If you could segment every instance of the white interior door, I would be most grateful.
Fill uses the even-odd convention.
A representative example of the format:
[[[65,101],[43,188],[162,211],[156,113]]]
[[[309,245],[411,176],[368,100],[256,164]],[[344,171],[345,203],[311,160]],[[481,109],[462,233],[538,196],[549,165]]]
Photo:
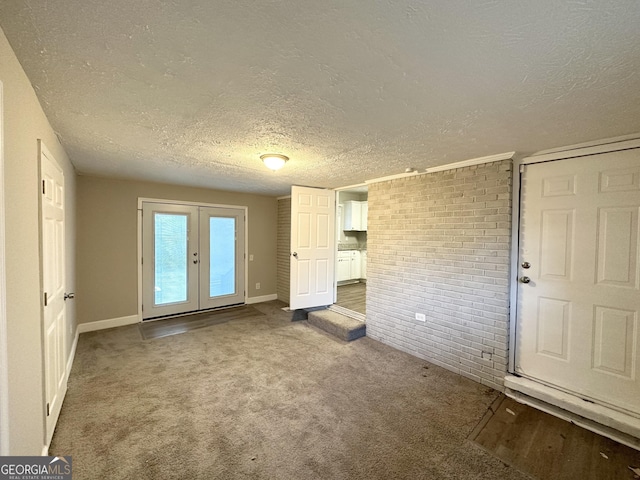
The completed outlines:
[[[290,291],[290,309],[308,308],[318,306],[331,305],[334,301],[335,239],[335,191],[315,188],[292,186],[291,234]]]
[[[517,373],[599,403],[640,415],[640,329],[639,323],[640,299],[639,220],[640,206],[640,149],[636,149],[525,166],[522,176],[522,185],[518,305],[515,369]]]
[[[244,278],[245,208],[227,208],[152,202],[143,202],[143,319],[154,318],[243,303],[245,299]]]
[[[243,303],[245,297],[244,284],[244,234],[244,211],[236,208],[201,208],[200,213],[200,308],[203,309]]]
[[[48,445],[51,440],[67,388],[65,371],[66,367],[65,357],[67,348],[66,343],[65,292],[65,207],[64,200],[65,190],[63,173],[49,152],[41,145],[40,161],[41,165],[41,208],[43,299],[44,368],[46,405],[46,441]]]

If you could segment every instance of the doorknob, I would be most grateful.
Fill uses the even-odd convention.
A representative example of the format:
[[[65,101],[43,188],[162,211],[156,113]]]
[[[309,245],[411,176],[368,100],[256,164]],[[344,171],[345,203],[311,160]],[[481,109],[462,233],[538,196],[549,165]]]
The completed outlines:
[[[293,257],[297,258],[298,256],[297,252],[293,252],[292,255]]]
[[[519,279],[521,283],[525,283],[526,284],[530,283],[530,278],[526,276],[523,276]]]
[[[68,299],[74,299],[75,297],[75,293],[65,293],[64,296],[64,300],[66,301]]]
[[[521,264],[522,268],[527,269],[528,269],[532,266],[531,265],[530,263],[525,261]]]

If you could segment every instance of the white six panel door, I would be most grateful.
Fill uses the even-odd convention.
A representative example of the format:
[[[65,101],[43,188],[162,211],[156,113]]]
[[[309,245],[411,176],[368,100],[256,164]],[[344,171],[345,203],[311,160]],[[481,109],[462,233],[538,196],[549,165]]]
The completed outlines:
[[[538,164],[527,165],[522,176],[522,200],[516,355],[516,372],[593,401],[640,415],[639,347],[640,343],[639,313],[640,309],[640,239],[639,230],[640,198],[640,149],[636,149]]]
[[[66,351],[65,286],[65,232],[64,179],[63,174],[48,151],[41,145],[41,197],[42,255],[44,306],[44,320],[45,392],[47,405],[46,430],[46,441],[48,445],[51,440],[66,391]]]
[[[290,309],[297,309],[328,305],[332,304],[334,300],[335,240],[335,191],[315,188],[292,186],[291,244],[292,254],[290,264]]]

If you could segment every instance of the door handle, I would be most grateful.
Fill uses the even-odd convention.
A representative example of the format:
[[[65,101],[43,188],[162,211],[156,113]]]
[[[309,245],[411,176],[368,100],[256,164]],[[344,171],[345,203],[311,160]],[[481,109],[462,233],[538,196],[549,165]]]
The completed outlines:
[[[68,299],[74,299],[75,297],[75,293],[65,293],[64,296],[64,300],[66,301]]]
[[[530,278],[526,276],[523,276],[519,278],[520,282],[526,284],[530,283],[531,279]]]
[[[297,258],[298,256],[297,252],[293,252],[292,255],[293,257]]]

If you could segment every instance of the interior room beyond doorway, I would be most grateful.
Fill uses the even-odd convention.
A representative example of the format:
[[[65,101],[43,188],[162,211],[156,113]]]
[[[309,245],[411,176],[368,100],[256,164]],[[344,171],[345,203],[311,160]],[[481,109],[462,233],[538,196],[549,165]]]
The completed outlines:
[[[366,314],[367,229],[368,203],[368,188],[366,185],[348,189],[338,192],[337,199],[336,230],[337,240],[337,268],[336,272],[337,284],[337,305],[361,314]]]

